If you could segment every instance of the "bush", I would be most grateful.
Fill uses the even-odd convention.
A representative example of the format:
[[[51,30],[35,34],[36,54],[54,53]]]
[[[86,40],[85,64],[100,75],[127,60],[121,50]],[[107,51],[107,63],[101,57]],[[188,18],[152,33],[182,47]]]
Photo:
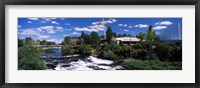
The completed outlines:
[[[177,50],[172,50],[174,51],[170,58],[170,61],[182,61],[182,48],[181,48]]]
[[[182,68],[182,63],[180,62],[163,62],[159,60],[140,60],[130,59],[126,59],[122,64],[123,67],[129,70],[181,70]]]
[[[118,59],[122,59],[130,57],[130,48],[126,46],[120,46],[122,45],[114,46],[110,45],[106,45],[104,46],[99,50],[102,52],[99,52],[98,57],[100,58],[104,58],[104,52],[112,51],[117,57],[115,58]]]
[[[137,49],[132,51],[135,53],[133,53],[133,57],[135,57],[137,59],[145,59],[146,55],[147,57],[148,52],[144,49]]]
[[[74,49],[73,49],[68,45],[64,45],[64,47],[62,47],[62,55],[70,55],[75,53]]]
[[[137,42],[134,46],[135,49],[141,49],[142,48],[142,44],[138,43]]]
[[[47,67],[44,61],[39,59],[41,58],[40,57],[43,53],[43,52],[40,48],[36,47],[32,46],[34,45],[25,45],[27,46],[23,46],[19,48],[18,53],[18,69],[31,70],[43,70],[47,69]]]
[[[103,57],[107,59],[114,60],[118,57],[115,55],[116,54],[111,51],[109,49],[107,52],[106,50],[103,54]]]
[[[125,58],[130,57],[130,48],[126,46],[123,46],[119,45],[117,46],[111,46],[110,49],[112,51],[116,54],[117,54],[117,57],[121,57]]]
[[[84,55],[88,55],[86,56],[93,54],[91,53],[92,47],[91,46],[84,44],[83,44],[80,49],[80,53]]]
[[[165,61],[169,60],[170,56],[170,46],[169,45],[160,43],[160,44],[157,45],[155,49],[154,49],[156,53],[160,60]]]

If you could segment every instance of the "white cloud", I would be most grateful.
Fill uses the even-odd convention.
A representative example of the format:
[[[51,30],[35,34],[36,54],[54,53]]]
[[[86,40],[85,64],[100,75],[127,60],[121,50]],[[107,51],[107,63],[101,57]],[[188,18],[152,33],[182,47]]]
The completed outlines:
[[[36,29],[32,29],[31,28],[23,30],[21,33],[18,34],[25,36],[34,36],[38,38],[39,39],[45,39],[51,37],[48,35],[42,35],[41,32]]]
[[[40,27],[36,29],[39,31],[46,30],[47,32],[51,34],[55,33],[54,28],[53,26],[43,26],[45,27]]]
[[[74,32],[70,34],[77,35],[82,34],[78,32]]]
[[[123,24],[118,24],[118,26],[123,26]]]
[[[46,23],[51,22],[51,19],[47,18],[40,18],[42,19],[41,23]]]
[[[49,38],[51,36],[47,35],[40,35],[39,38]]]
[[[28,35],[39,36],[41,35],[40,32],[36,31],[37,30],[31,29],[30,28],[28,29],[23,30],[20,34],[24,35]]]
[[[18,24],[18,28],[21,28],[23,26],[19,25]]]
[[[147,28],[149,26],[145,24],[138,24],[133,27],[143,28]]]
[[[73,28],[77,31],[85,31],[92,32],[93,31],[98,32],[98,30],[94,29],[90,29],[86,27],[81,28],[79,27],[77,27]]]
[[[60,20],[65,20],[65,18],[60,18]]]
[[[92,22],[93,25],[97,25],[101,22]]]
[[[52,17],[54,18],[48,18],[54,20],[58,18]]]
[[[56,24],[59,25],[59,23],[55,21],[51,21],[52,24]]]
[[[63,32],[64,30],[64,28],[62,27],[58,27],[57,25],[56,29],[58,30],[55,31]]]
[[[161,22],[156,22],[155,25],[169,25],[174,24],[172,22],[168,21],[163,21]]]
[[[57,44],[61,43],[63,40],[64,39],[48,39],[47,41],[55,42]]]
[[[114,22],[118,21],[115,19],[114,19],[110,19]]]
[[[95,31],[95,32],[102,31],[106,28],[104,25],[92,25],[94,26],[82,27],[84,28],[77,27],[73,28],[77,31],[86,31],[90,32]]]
[[[130,30],[125,30],[123,31],[128,32]]]
[[[40,18],[27,18],[27,19],[36,21],[37,20]]]
[[[32,23],[32,21],[27,21],[27,23]]]
[[[116,19],[111,19],[102,21],[92,22],[93,25],[98,25],[109,24],[113,23],[117,21]]]
[[[126,27],[128,25],[126,24],[118,24],[118,26],[122,27]]]
[[[92,24],[92,26],[82,27],[83,28],[77,27],[73,28],[77,31],[88,31],[89,32],[96,31],[94,32],[103,31],[106,27],[103,25],[113,23],[117,21],[116,19],[108,19],[110,20],[99,21],[90,23]]]
[[[133,26],[128,26],[128,28],[133,28]]]
[[[95,25],[87,27],[90,29],[96,29],[97,31],[101,31],[105,29],[106,27],[103,25]]]
[[[159,30],[167,28],[167,26],[156,26],[152,28],[155,30]]]

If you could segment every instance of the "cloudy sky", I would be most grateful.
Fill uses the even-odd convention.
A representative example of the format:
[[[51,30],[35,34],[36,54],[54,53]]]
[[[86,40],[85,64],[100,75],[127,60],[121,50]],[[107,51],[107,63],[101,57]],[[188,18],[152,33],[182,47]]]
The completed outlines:
[[[97,32],[101,35],[103,35],[104,31],[108,25],[109,26],[113,29],[112,30],[118,34],[123,34],[125,33],[134,35],[138,35],[139,32],[145,32],[148,28],[149,25],[152,25],[154,31],[155,30],[158,35],[160,31],[166,29],[170,26],[175,25],[179,23],[182,23],[182,18],[104,18],[104,22],[103,20],[102,22],[103,18],[18,18],[18,36],[21,40],[27,37],[31,37],[35,40],[43,40],[45,39],[49,41],[53,41],[57,43],[61,42],[65,36],[80,36],[81,32],[82,31],[83,31],[88,34],[93,31]],[[174,28],[175,31],[178,28]]]

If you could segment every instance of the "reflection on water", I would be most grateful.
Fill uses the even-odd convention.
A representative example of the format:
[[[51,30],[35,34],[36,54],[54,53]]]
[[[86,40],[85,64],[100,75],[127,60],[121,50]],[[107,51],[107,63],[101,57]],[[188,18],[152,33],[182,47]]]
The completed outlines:
[[[61,56],[61,48],[52,48],[54,49],[49,49],[45,50],[45,54],[42,56]]]
[[[68,58],[61,58],[45,59],[46,63],[46,66],[47,64],[49,70],[114,70],[123,69],[123,67],[118,65],[118,64],[113,61],[109,60],[106,60],[98,58],[92,56],[84,57],[77,55],[70,56],[69,54],[70,57]],[[47,52],[42,56],[61,56],[61,49],[59,48],[53,48],[55,49],[51,49],[47,50]]]

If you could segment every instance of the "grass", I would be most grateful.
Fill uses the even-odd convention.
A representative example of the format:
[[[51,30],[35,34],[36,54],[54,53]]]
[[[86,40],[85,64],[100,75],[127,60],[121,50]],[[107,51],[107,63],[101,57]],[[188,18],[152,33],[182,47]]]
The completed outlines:
[[[126,59],[122,64],[123,67],[130,70],[181,70],[182,68],[182,62],[163,62],[159,60],[140,60],[130,59]]]

